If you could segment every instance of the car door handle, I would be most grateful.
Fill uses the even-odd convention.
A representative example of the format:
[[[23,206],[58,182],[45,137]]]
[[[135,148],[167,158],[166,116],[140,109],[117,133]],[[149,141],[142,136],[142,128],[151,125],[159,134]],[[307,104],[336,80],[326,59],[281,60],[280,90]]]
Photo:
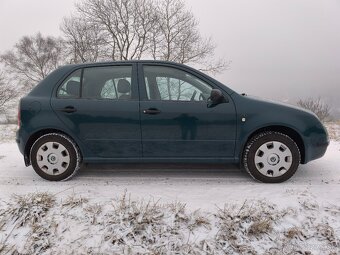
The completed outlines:
[[[67,113],[72,113],[77,111],[77,109],[75,107],[71,106],[67,106],[64,108],[58,109],[59,111]]]
[[[155,115],[161,113],[161,111],[155,108],[151,108],[143,110],[143,113],[146,114]]]

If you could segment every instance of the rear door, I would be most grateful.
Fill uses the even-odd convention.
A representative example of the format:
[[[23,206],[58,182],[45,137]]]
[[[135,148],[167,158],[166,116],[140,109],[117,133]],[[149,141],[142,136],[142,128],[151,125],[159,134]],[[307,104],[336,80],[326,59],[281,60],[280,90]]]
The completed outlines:
[[[207,108],[207,100],[213,88],[218,89],[215,85],[201,77],[199,77],[189,71],[172,66],[160,65],[141,64],[139,69],[140,79],[139,79],[141,95],[141,123],[143,147],[143,156],[148,158],[234,158],[236,130],[236,115],[234,103],[227,93],[223,95],[228,99],[229,103],[223,103],[211,108]]]
[[[95,66],[76,70],[67,78],[62,83],[57,90],[51,101],[54,111],[71,132],[79,138],[85,145],[89,152],[88,158],[140,158],[142,155],[138,89],[136,69],[134,64],[129,64],[125,65]]]

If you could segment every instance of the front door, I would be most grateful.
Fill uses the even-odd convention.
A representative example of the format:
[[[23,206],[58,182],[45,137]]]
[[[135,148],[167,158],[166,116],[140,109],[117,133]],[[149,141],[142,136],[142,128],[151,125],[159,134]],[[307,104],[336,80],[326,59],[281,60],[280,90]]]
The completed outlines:
[[[141,93],[140,111],[141,109],[141,124],[143,148],[143,157],[148,158],[230,158],[234,157],[236,129],[236,117],[234,104],[226,93],[225,96],[230,102],[220,104],[210,108],[207,107],[207,99],[210,95],[211,90],[218,87],[188,71],[177,68],[164,65],[149,65],[145,64],[140,66],[139,73],[144,76],[139,80]]]
[[[59,87],[56,93],[56,97],[52,97],[51,102],[53,108],[55,112],[68,129],[82,141],[88,152],[87,158],[140,158],[142,155],[138,90],[136,80],[137,77],[135,67],[132,65],[117,65],[90,67],[79,69],[72,73]]]

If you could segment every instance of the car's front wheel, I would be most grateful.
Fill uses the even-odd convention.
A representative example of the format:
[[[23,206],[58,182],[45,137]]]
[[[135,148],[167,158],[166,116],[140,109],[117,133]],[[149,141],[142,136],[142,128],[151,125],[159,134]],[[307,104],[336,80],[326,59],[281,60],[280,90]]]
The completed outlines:
[[[300,163],[300,152],[296,143],[288,136],[279,132],[267,131],[268,132],[263,132],[256,135],[250,139],[245,148],[243,155],[243,164],[245,168],[252,177],[259,181],[269,183],[277,183],[285,181],[294,175]]]
[[[81,159],[79,150],[77,146],[70,138],[65,135],[57,133],[49,133],[51,134],[46,134],[37,139],[31,148],[30,155],[31,162],[34,169],[37,174],[43,178],[47,180],[54,181],[59,181],[68,179],[73,176],[80,167]]]

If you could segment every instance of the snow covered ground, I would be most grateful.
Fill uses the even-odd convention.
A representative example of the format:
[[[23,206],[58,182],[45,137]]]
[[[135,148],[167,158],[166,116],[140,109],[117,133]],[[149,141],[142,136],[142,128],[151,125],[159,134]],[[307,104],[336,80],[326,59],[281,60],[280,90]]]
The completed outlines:
[[[331,135],[333,139],[325,156],[306,165],[301,165],[292,179],[282,184],[264,184],[256,182],[234,166],[209,165],[205,166],[141,165],[86,166],[70,181],[56,183],[45,181],[38,176],[31,167],[24,167],[23,159],[12,139],[14,126],[0,125],[0,217],[0,254],[15,251],[22,253],[69,254],[75,253],[84,254],[146,254],[168,253],[189,254],[236,254],[249,252],[253,254],[284,254],[302,252],[299,254],[339,254],[340,222],[340,143],[337,136],[340,126],[333,122]]]

